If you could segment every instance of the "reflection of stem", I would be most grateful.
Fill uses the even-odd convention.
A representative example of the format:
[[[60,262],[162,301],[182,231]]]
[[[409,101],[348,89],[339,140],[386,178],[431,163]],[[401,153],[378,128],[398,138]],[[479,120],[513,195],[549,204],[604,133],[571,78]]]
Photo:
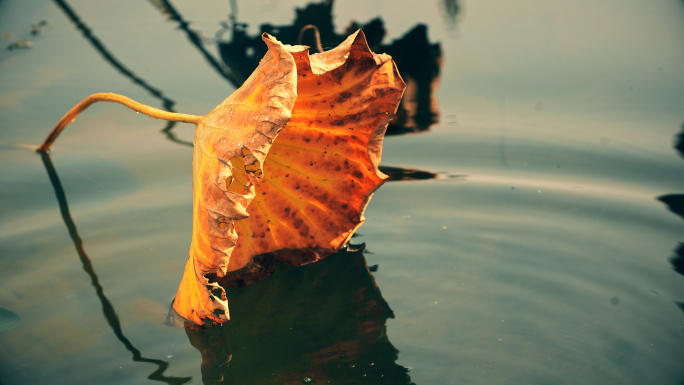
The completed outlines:
[[[122,74],[130,79],[136,84],[143,88],[153,96],[159,99],[163,102],[164,108],[171,110],[175,102],[165,97],[161,91],[151,86],[144,80],[140,78],[134,73],[115,58],[113,55],[92,32],[91,30],[68,5],[65,0],[53,0],[62,10],[83,34],[83,35],[103,57],[109,63]]]
[[[230,6],[231,12],[229,16],[230,19],[232,24],[233,24],[234,26],[237,21],[238,8],[237,7],[237,1],[235,0],[230,0]]]
[[[187,146],[192,147],[194,146],[192,141],[188,141],[178,138],[172,130],[175,126],[176,122],[172,121],[168,121],[167,126],[159,132],[162,132],[167,138],[169,140],[175,143]]]
[[[130,79],[137,85],[143,88],[154,97],[162,101],[163,108],[169,111],[173,111],[174,101],[164,96],[161,91],[151,86],[144,80],[138,76],[116,59],[116,58],[93,33],[91,30],[80,18],[67,3],[65,0],[53,0],[56,4],[76,26],[81,32],[84,37],[95,49],[109,63],[124,76]],[[171,131],[176,122],[169,122],[162,131],[170,141],[192,146],[192,143],[178,139]]]
[[[136,111],[152,117],[169,121],[182,122],[198,124],[202,118],[201,116],[190,115],[171,112],[161,110],[142,104],[122,95],[111,93],[96,93],[88,97],[79,103],[64,115],[50,133],[43,143],[38,149],[39,152],[48,152],[52,144],[68,124],[73,121],[82,112],[95,102],[103,101],[119,103]]]
[[[160,0],[169,14],[170,18],[178,23],[180,29],[182,29],[186,34],[188,39],[200,52],[208,63],[224,78],[233,84],[237,89],[242,85],[242,81],[225,66],[210,54],[203,46],[200,36],[194,31],[193,31],[188,27],[189,23],[183,19],[181,15],[178,13],[169,0]]]
[[[117,338],[125,347],[129,351],[133,353],[133,361],[151,363],[157,365],[159,368],[149,375],[147,379],[163,382],[172,385],[180,385],[188,382],[192,379],[188,377],[167,377],[162,374],[169,366],[168,362],[160,360],[143,357],[138,349],[133,346],[123,333],[119,319],[111,303],[105,295],[93,266],[83,247],[83,242],[79,235],[75,224],[70,214],[65,194],[58,176],[50,157],[47,153],[41,153],[41,157],[55,192],[60,208],[61,214],[80,259],[83,266],[84,271],[90,276],[92,285],[95,287],[96,293],[102,304],[102,310],[105,317]]]

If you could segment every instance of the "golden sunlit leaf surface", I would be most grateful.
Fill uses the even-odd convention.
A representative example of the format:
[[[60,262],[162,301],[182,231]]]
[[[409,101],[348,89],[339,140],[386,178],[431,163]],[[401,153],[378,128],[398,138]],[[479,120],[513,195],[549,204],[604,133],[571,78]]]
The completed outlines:
[[[293,56],[297,66],[297,97],[290,121],[274,142],[263,167],[264,181],[256,188],[256,196],[247,210],[249,217],[235,223],[238,241],[228,264],[228,272],[247,267],[254,256],[279,251],[279,259],[298,265],[311,262],[339,250],[364,221],[363,213],[373,193],[387,177],[378,170],[385,130],[397,108],[405,87],[394,63],[388,55],[371,53],[362,31],[358,31],[336,48],[320,54],[308,55],[308,49],[286,46]],[[314,253],[287,253],[287,250],[308,249]]]
[[[283,45],[266,33],[263,37],[270,49],[259,66],[245,84],[203,119],[196,130],[193,166],[193,238],[186,269],[174,303],[174,310],[183,317],[197,324],[215,324],[229,320],[227,301],[222,284],[227,287],[235,272],[251,272],[256,257],[278,252],[278,258],[294,265],[312,262],[335,252],[344,246],[364,220],[363,213],[373,193],[387,177],[378,169],[386,127],[396,110],[406,87],[389,55],[371,53],[362,31],[358,31],[336,48],[320,54],[308,55],[308,47]]]
[[[256,195],[255,188],[263,178],[262,166],[274,139],[285,126],[290,117],[296,97],[297,72],[293,56],[281,43],[265,33],[263,37],[269,49],[259,66],[243,85],[206,116],[198,124],[195,136],[193,159],[193,234],[191,247],[184,274],[173,305],[175,311],[183,317],[197,324],[210,324],[223,322],[229,318],[227,302],[223,288],[205,277],[209,273],[223,276],[238,238],[235,228],[235,223],[247,217],[247,208]]]

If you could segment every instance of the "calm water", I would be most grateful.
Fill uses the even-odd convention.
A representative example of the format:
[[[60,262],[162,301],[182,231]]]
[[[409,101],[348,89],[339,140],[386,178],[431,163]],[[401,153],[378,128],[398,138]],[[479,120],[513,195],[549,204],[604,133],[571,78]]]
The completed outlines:
[[[178,124],[165,133],[166,124],[113,105],[96,105],[65,130],[47,159],[17,145],[38,145],[65,111],[92,92],[115,91],[153,106],[204,115],[234,90],[243,61],[225,64],[215,39],[230,43],[237,38],[220,23],[246,23],[244,36],[258,37],[261,25],[290,26],[306,1],[100,1],[70,0],[40,1],[0,0],[0,31],[5,45],[30,40],[32,47],[0,51],[0,384],[74,384],[203,383],[224,377],[227,384],[314,383],[453,384],[682,384],[684,375],[684,144],[684,2],[675,0],[483,1],[340,1],[332,6],[333,29],[340,36],[353,19],[362,25],[379,16],[387,32],[380,45],[387,47],[423,23],[434,51],[419,51],[427,66],[443,62],[432,98],[434,115],[416,116],[386,139],[382,165],[423,171],[438,178],[387,182],[375,195],[354,243],[366,245],[300,268],[281,266],[273,276],[259,284],[227,291],[233,320],[221,329],[203,333],[163,325],[182,273],[191,235],[191,154],[192,126]]]

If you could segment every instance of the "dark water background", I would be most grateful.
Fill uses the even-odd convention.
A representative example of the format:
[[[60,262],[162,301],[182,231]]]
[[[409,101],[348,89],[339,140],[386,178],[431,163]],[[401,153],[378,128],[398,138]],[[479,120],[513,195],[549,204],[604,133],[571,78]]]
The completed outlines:
[[[375,194],[355,242],[367,245],[301,268],[280,267],[274,276],[259,284],[228,292],[233,321],[216,332],[194,332],[162,325],[185,265],[191,232],[191,126],[154,121],[115,105],[95,105],[68,127],[47,159],[17,145],[38,145],[63,113],[91,92],[116,92],[153,106],[203,116],[235,89],[242,68],[259,49],[252,41],[263,25],[279,26],[284,36],[307,1],[28,1],[0,0],[0,32],[4,46],[28,40],[33,46],[0,52],[0,384],[73,384],[202,383],[225,377],[225,383],[550,384],[682,384],[684,380],[684,125],[684,2],[672,0],[524,1],[339,1],[331,6],[329,48],[354,20],[360,26],[380,17],[387,35],[375,45],[400,57],[407,48],[392,45],[417,28],[427,39],[424,46],[412,39],[405,59],[426,58],[413,73],[415,98],[405,105],[405,119],[385,141],[382,165],[424,171],[394,175],[396,179],[429,178],[388,182]],[[235,43],[222,55],[216,40]],[[419,79],[441,62],[441,73]],[[247,56],[233,63],[238,51]]]

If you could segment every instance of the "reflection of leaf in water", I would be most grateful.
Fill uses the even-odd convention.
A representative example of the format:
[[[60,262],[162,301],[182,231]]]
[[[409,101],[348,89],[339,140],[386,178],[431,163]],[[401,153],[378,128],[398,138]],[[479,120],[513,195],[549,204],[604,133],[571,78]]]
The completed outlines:
[[[388,176],[388,181],[402,181],[425,180],[434,179],[438,177],[438,175],[434,173],[427,171],[412,169],[396,167],[384,166],[380,166],[379,168],[381,172],[382,172]]]
[[[684,219],[684,194],[671,194],[658,197],[657,199],[666,205],[670,211]],[[678,273],[684,275],[684,243],[680,242],[675,252],[676,255],[670,259],[673,269]],[[682,130],[675,138],[673,148],[677,150],[680,156],[684,158],[684,124],[682,124]],[[684,312],[684,303],[675,302],[680,309]]]
[[[657,199],[666,204],[669,210],[676,214],[684,219],[684,194],[671,194],[669,195],[661,196],[657,198]]]
[[[454,27],[456,23],[457,17],[460,12],[460,6],[457,0],[442,0],[442,8],[445,14],[445,16],[450,28]]]
[[[436,99],[434,95],[439,83],[439,77],[442,64],[441,44],[430,44],[427,35],[427,26],[419,24],[400,39],[396,40],[390,45],[381,48],[396,61],[399,70],[407,84],[406,92],[395,118],[388,130],[388,135],[400,135],[427,131],[434,124],[438,122],[439,113]]]
[[[21,318],[20,316],[12,311],[0,307],[0,334],[8,331],[14,329],[18,325]]]
[[[676,149],[681,157],[684,158],[684,124],[682,124],[682,130],[678,135],[675,140],[674,148]]]
[[[220,328],[186,328],[190,341],[202,354],[202,374],[206,385],[218,382],[229,384],[301,384],[310,379],[312,383],[360,384],[365,383],[401,385],[411,383],[406,368],[395,363],[399,353],[389,340],[386,331],[386,320],[395,316],[382,296],[367,266],[362,247],[355,249],[351,247],[326,258],[318,263],[297,267],[282,265],[274,267],[275,273],[261,284],[227,290],[235,317]]]
[[[675,251],[676,255],[670,259],[670,261],[672,265],[674,270],[680,274],[684,275],[684,243],[680,243]]]
[[[665,204],[670,211],[684,219],[684,194],[670,194],[656,198],[660,201]],[[680,274],[684,275],[684,243],[680,243],[677,249],[675,250],[676,256],[670,259],[674,269]],[[673,148],[677,150],[680,156],[684,158],[684,123],[682,126],[682,130],[675,138]]]
[[[41,153],[41,157],[56,195],[60,208],[61,214],[80,259],[84,270],[89,275],[92,284],[101,303],[104,316],[117,338],[133,356],[132,360],[136,362],[145,362],[157,365],[159,368],[149,375],[147,379],[163,382],[172,385],[180,385],[190,381],[191,377],[169,377],[162,375],[169,366],[168,362],[160,360],[143,357],[140,351],[132,345],[132,344],[124,334],[118,317],[113,306],[106,296],[91,262],[85,251],[82,240],[77,230],[75,223],[70,214],[68,205],[64,191],[55,168],[48,153]]]

